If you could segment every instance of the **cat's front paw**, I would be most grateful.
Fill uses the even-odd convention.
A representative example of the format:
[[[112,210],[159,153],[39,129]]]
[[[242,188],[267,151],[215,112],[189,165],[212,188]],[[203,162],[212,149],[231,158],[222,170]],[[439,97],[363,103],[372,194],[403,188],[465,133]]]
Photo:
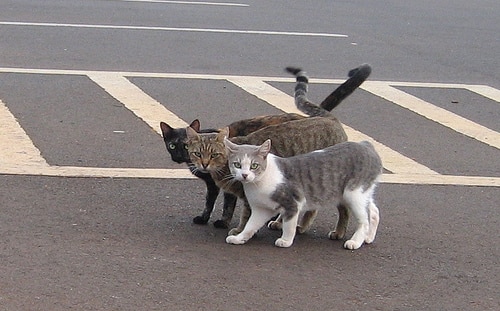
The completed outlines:
[[[231,244],[236,244],[238,245],[246,243],[246,240],[237,235],[231,235],[226,237],[226,243]]]
[[[293,244],[293,240],[290,241],[282,239],[283,238],[280,238],[276,240],[275,243],[276,246],[285,248],[289,247]]]
[[[268,226],[269,229],[274,230],[281,230],[282,228],[282,223],[279,221],[270,221],[267,226]]]
[[[204,218],[203,216],[197,216],[193,218],[193,222],[194,224],[198,224],[202,225],[207,224],[208,220],[208,218]]]
[[[360,248],[362,244],[362,242],[357,242],[351,239],[351,240],[346,241],[344,244],[344,248],[348,249],[353,250]]]

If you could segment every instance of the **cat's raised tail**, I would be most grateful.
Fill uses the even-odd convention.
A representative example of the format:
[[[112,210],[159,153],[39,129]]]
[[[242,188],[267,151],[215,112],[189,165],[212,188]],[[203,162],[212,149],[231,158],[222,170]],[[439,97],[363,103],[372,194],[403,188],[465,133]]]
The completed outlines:
[[[346,98],[351,94],[367,79],[371,73],[371,66],[368,64],[363,64],[349,71],[348,75],[349,79],[347,80],[333,91],[330,95],[326,97],[320,105],[318,105],[310,101],[307,97],[309,79],[305,71],[296,67],[286,67],[286,71],[296,76],[297,85],[296,83],[294,98],[297,108],[310,116],[329,116],[331,111],[337,106]]]

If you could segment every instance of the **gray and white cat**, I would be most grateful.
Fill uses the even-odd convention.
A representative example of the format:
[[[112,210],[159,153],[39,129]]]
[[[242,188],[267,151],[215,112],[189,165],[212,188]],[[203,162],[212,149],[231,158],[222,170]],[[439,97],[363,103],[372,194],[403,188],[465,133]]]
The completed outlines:
[[[283,232],[281,237],[275,241],[275,245],[281,247],[291,247],[297,230],[301,232],[306,231],[311,224],[317,210],[327,207],[334,208],[340,204],[345,205],[357,223],[355,234],[343,244],[346,249],[357,249],[364,243],[370,243],[374,241],[379,221],[379,211],[374,202],[373,196],[377,181],[382,171],[382,161],[370,142],[345,142],[320,150],[288,158],[282,158],[269,153],[271,149],[271,140],[266,140],[261,146],[249,145],[238,145],[225,138],[224,143],[227,149],[229,168],[235,179],[242,182],[247,199],[251,209],[251,215],[242,232],[226,238],[226,242],[232,244],[244,244],[275,214],[280,213],[283,223]],[[330,239],[343,239],[346,227],[331,231],[328,235]],[[313,217],[303,217],[298,227],[299,215],[312,213]]]

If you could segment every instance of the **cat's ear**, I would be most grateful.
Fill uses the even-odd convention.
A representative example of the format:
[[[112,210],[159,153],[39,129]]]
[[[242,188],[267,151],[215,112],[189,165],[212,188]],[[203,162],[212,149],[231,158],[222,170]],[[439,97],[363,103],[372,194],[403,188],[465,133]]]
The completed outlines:
[[[198,137],[199,136],[197,132],[191,127],[190,126],[186,128],[186,132],[188,140],[189,139],[194,139]]]
[[[267,156],[271,149],[271,141],[272,140],[268,139],[261,145],[260,145],[258,150],[259,154],[260,155],[265,158]]]
[[[168,137],[169,135],[173,130],[174,129],[167,124],[163,122],[160,122],[160,126],[163,136],[164,137]]]
[[[223,141],[225,137],[226,138],[227,138],[229,133],[229,127],[224,127],[226,128],[221,129],[217,135],[217,139],[220,141]]]
[[[233,143],[229,139],[225,137],[224,140],[224,144],[227,150],[231,152],[235,152],[238,145]]]
[[[200,121],[198,119],[194,119],[196,120],[193,120],[189,126],[190,127],[196,131],[196,132],[200,132]]]

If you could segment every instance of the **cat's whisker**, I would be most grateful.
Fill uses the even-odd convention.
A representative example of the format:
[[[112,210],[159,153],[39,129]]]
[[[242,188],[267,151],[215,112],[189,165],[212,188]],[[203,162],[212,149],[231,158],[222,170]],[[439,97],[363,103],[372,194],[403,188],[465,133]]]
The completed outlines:
[[[231,186],[235,184],[236,182],[237,184],[237,180],[230,176],[225,176],[227,177],[221,180],[221,181],[225,182],[227,186]]]
[[[192,172],[196,174],[196,173],[200,173],[200,170],[195,166],[191,166],[190,169]]]
[[[234,174],[227,174],[223,176],[221,180],[226,181],[230,180],[234,180],[235,176]]]

